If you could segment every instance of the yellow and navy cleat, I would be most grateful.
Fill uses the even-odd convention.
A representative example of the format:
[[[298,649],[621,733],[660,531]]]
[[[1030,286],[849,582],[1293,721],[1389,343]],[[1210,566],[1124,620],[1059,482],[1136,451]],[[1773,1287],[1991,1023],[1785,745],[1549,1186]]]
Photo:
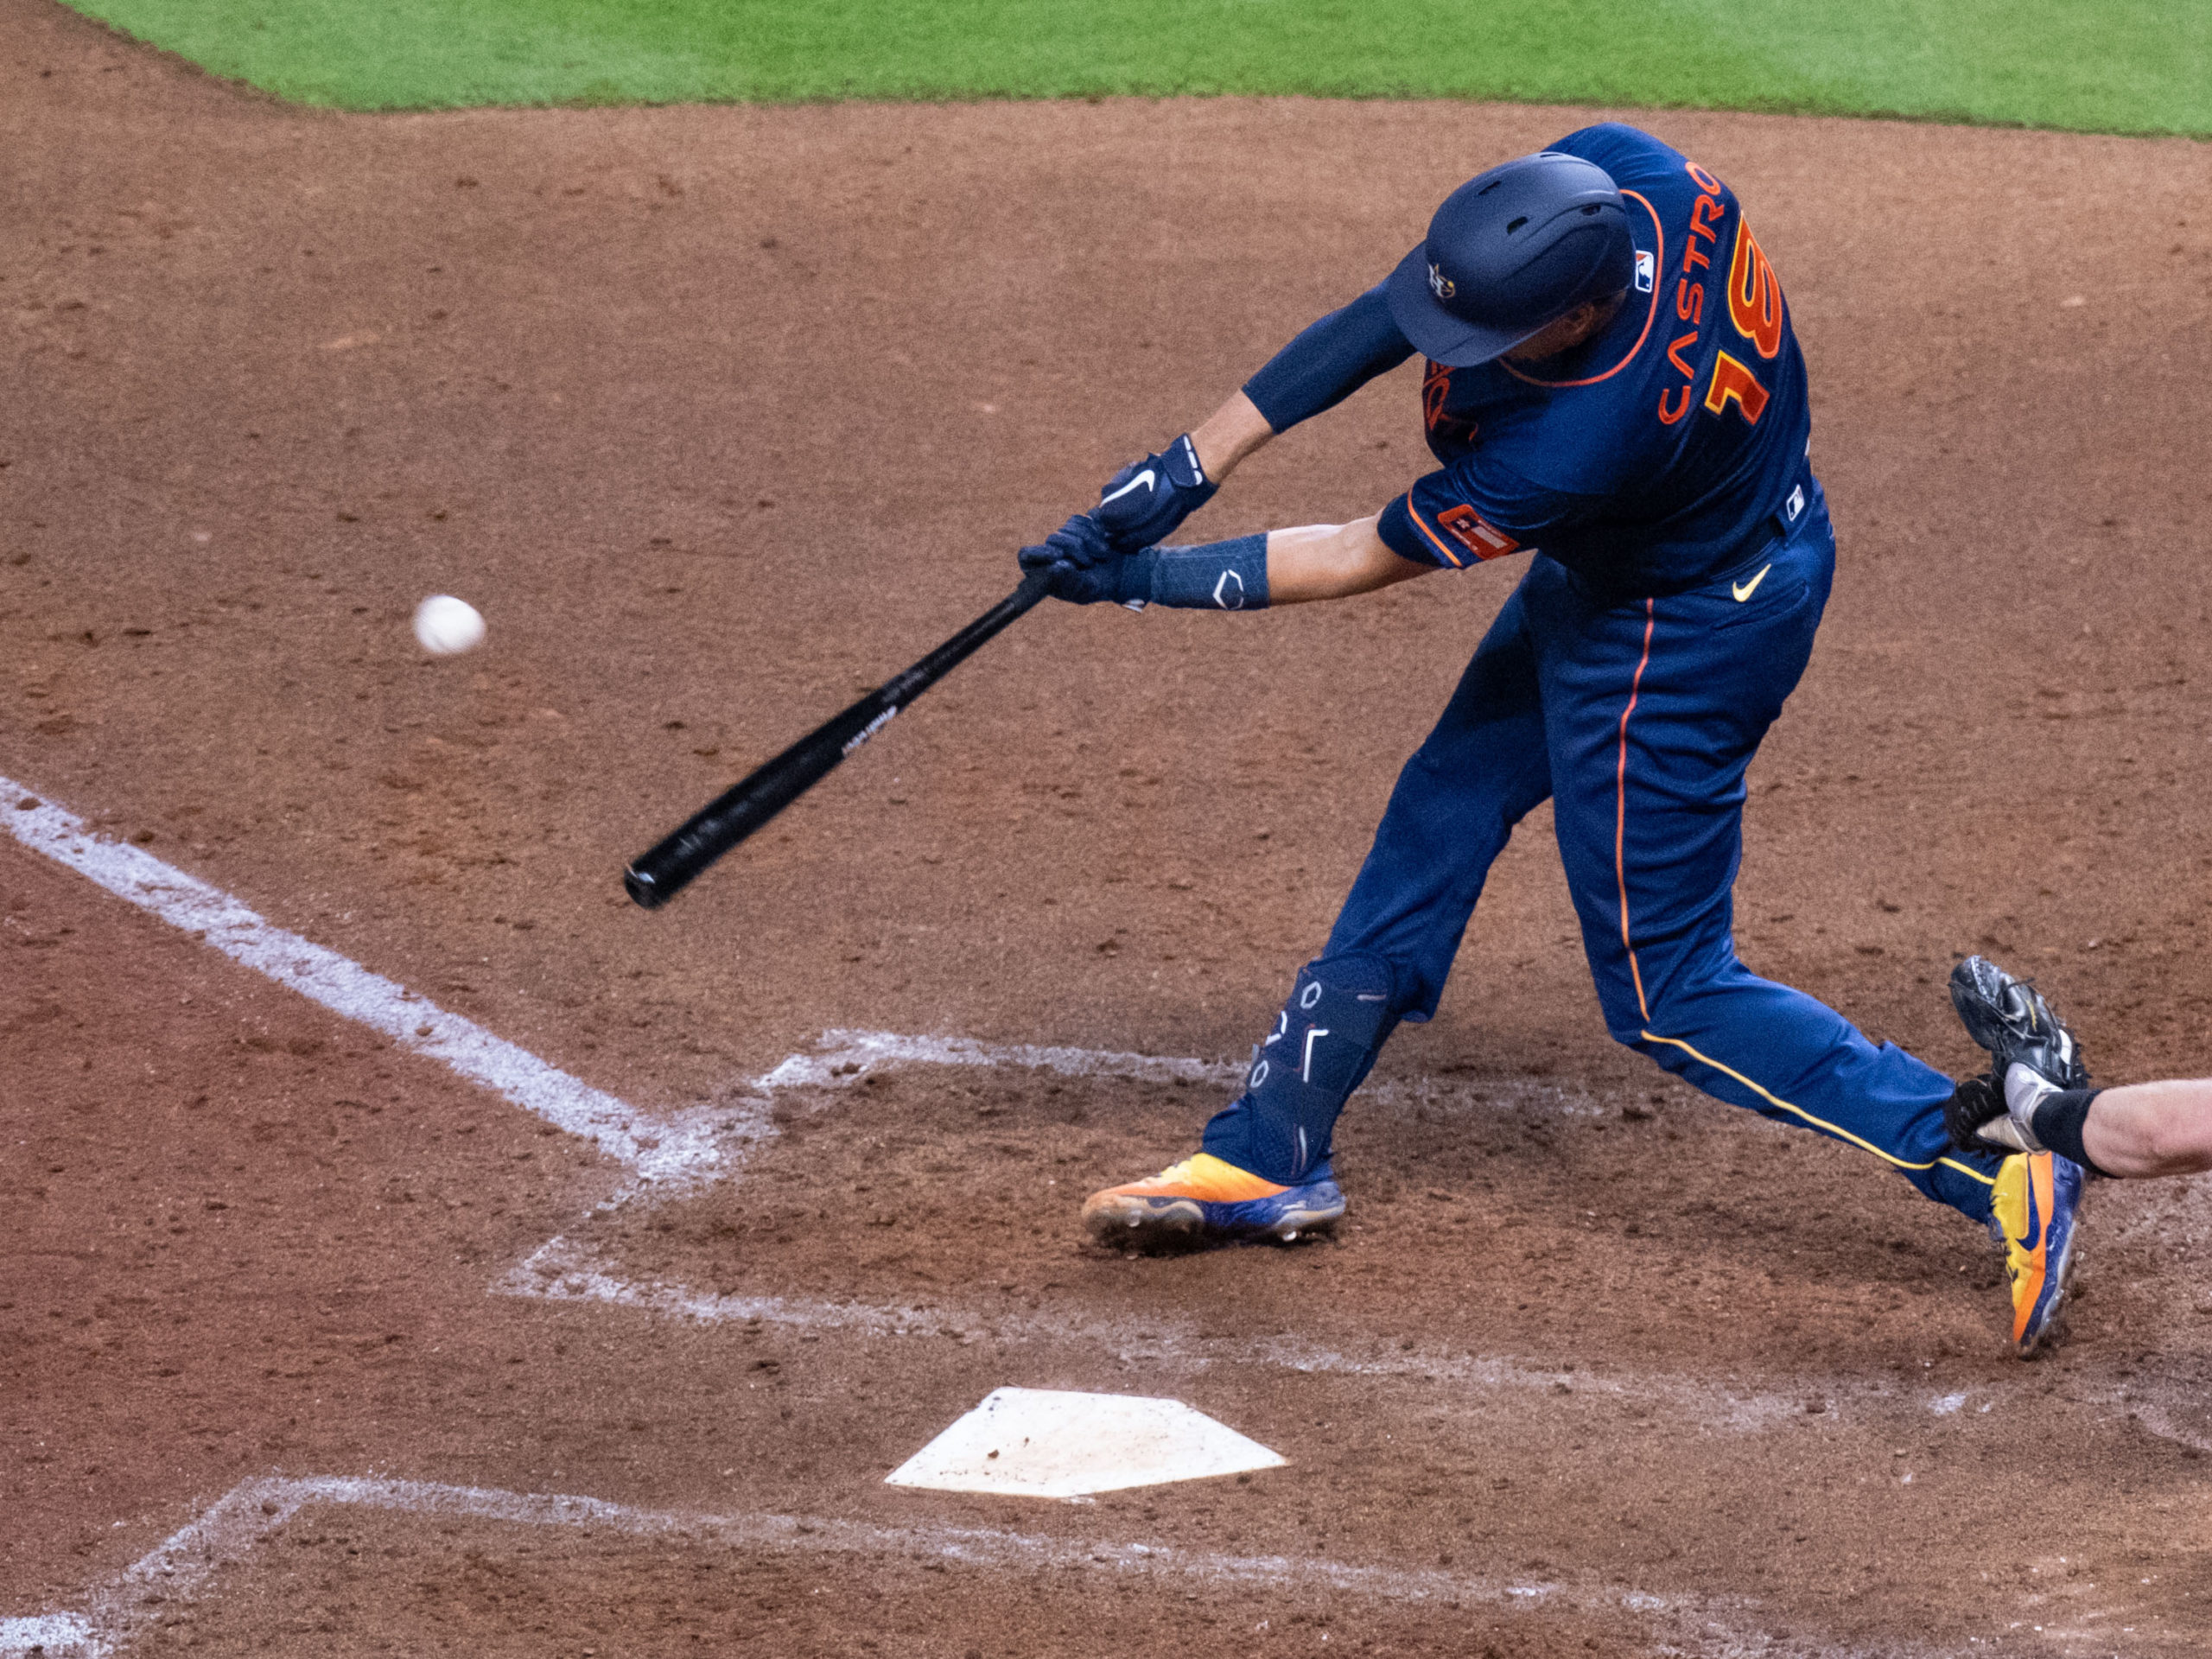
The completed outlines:
[[[2050,1334],[2061,1312],[2074,1266],[2075,1234],[2085,1183],[2084,1171],[2072,1160],[2049,1151],[2012,1154],[1999,1166],[1993,1191],[1992,1227],[2003,1237],[2005,1274],[2012,1306],[2012,1343],[2020,1357],[2031,1357]]]
[[[1345,1199],[1325,1165],[1309,1180],[1288,1186],[1274,1183],[1202,1152],[1149,1179],[1098,1191],[1085,1201],[1082,1212],[1084,1225],[1102,1244],[1144,1250],[1184,1249],[1263,1238],[1287,1243],[1303,1235],[1332,1230],[1345,1211]]]

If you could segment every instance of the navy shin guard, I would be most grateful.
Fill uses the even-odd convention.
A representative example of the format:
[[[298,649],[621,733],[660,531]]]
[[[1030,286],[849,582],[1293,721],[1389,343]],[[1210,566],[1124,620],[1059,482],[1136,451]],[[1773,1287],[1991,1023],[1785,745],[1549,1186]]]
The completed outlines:
[[[1203,1150],[1269,1181],[1292,1185],[1327,1175],[1333,1125],[1349,1096],[1365,1077],[1396,1019],[1391,965],[1381,956],[1361,951],[1314,961],[1302,969],[1269,1037],[1255,1048],[1244,1093],[1208,1122]]]

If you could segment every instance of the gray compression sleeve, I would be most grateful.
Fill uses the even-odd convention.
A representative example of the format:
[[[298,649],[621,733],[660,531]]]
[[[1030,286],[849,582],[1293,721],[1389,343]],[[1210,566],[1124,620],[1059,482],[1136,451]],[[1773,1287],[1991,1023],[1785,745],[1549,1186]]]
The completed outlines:
[[[1153,604],[1180,608],[1214,608],[1233,611],[1265,608],[1268,602],[1266,534],[1255,534],[1224,541],[1183,547],[1155,547],[1126,557],[1116,575],[1115,598],[1133,609]]]

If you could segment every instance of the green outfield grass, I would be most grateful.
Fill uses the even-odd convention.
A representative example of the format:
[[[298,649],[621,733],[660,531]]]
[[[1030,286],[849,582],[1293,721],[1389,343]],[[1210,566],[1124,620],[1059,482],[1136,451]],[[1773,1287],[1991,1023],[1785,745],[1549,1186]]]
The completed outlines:
[[[129,33],[292,100],[359,110],[480,105],[1247,93],[1442,97],[1876,114],[2113,131],[2212,135],[2212,4],[2206,0],[85,0],[79,9]]]

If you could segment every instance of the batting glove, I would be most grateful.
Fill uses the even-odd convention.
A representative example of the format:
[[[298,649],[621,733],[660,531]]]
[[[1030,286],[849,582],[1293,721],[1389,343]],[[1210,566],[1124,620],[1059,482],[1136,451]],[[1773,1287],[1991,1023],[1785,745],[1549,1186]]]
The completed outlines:
[[[1123,467],[1109,480],[1092,515],[1106,533],[1115,552],[1135,552],[1160,543],[1216,493],[1219,485],[1207,479],[1190,436],[1185,434],[1160,452]]]
[[[1077,514],[1049,536],[1042,544],[1021,548],[1018,558],[1023,571],[1046,570],[1050,578],[1048,591],[1055,597],[1077,604],[1124,601],[1126,596],[1117,590],[1128,560],[1112,548],[1106,531],[1089,515]]]

